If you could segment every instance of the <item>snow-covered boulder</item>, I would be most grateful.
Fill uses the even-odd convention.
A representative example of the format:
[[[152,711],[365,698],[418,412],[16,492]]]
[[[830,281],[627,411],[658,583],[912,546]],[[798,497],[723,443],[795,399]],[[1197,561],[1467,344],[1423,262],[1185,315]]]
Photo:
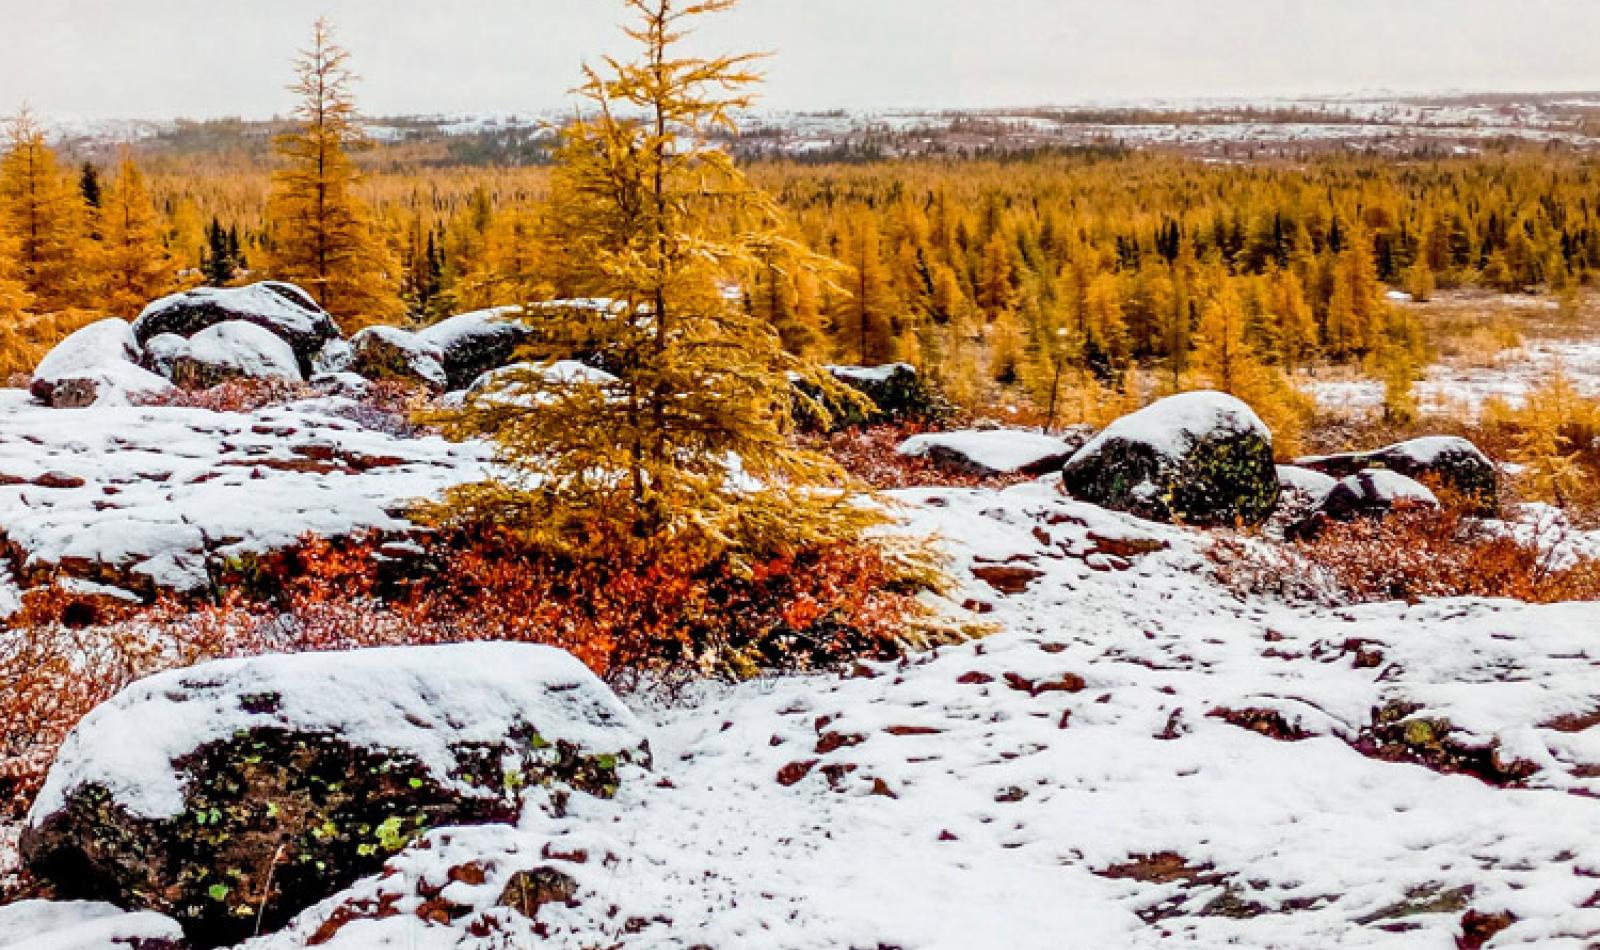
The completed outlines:
[[[536,786],[610,797],[625,765],[649,766],[649,747],[633,715],[584,665],[562,650],[529,644],[479,643],[225,660],[151,676],[130,686],[86,717],[65,741],[23,829],[22,850],[28,869],[64,897],[95,896],[174,917],[197,947],[214,947],[248,937],[260,920],[269,929],[365,875],[430,827],[517,821],[524,790]]]
[[[578,361],[564,360],[545,364],[517,363],[482,374],[461,396],[458,405],[475,402],[526,407],[537,405],[543,396],[546,402],[559,387],[580,386],[607,386],[620,382],[616,376]]]
[[[410,332],[392,326],[372,326],[358,332],[350,341],[353,371],[370,379],[388,379],[423,385],[441,392],[448,386],[448,376],[443,366],[444,354],[439,347]]]
[[[328,342],[341,334],[332,318],[301,288],[283,282],[262,282],[239,288],[203,287],[165,297],[150,303],[133,323],[133,332],[141,344],[162,333],[171,333],[188,338],[216,324],[232,321],[245,321],[269,331],[289,344],[295,355],[301,374],[310,374],[312,357]]]
[[[995,429],[921,434],[905,440],[897,449],[899,455],[915,458],[924,458],[942,468],[980,477],[1011,474],[1039,475],[1059,467],[1070,457],[1077,447],[1061,439],[1039,433],[1017,430]]]
[[[834,429],[908,420],[939,425],[950,416],[950,406],[909,363],[895,363],[875,366],[832,365],[824,368],[837,380],[866,397],[868,404],[828,398],[822,400],[832,418],[830,423]],[[802,422],[817,428],[820,422],[802,411]],[[804,385],[805,393],[814,398],[820,395]]]
[[[170,380],[177,358],[187,350],[188,340],[174,333],[162,333],[151,338],[143,345],[143,357],[140,364],[145,368],[165,378]]]
[[[167,381],[139,366],[141,351],[127,321],[109,318],[81,327],[48,352],[36,368],[30,383],[30,393],[44,404],[57,408],[77,408],[95,405],[126,405],[137,398],[162,394],[171,388]]]
[[[1329,494],[1338,482],[1336,478],[1308,468],[1288,465],[1276,466],[1276,471],[1281,492],[1286,495],[1296,494],[1318,504]]]
[[[1358,517],[1378,517],[1397,509],[1438,507],[1438,499],[1427,487],[1408,477],[1387,469],[1366,469],[1340,480],[1328,494],[1319,509],[1321,514],[1338,521],[1351,521]]]
[[[173,382],[187,389],[204,389],[237,379],[278,379],[300,381],[302,377],[294,351],[286,341],[257,325],[243,321],[229,321],[216,324],[196,334],[173,361]]]
[[[354,354],[350,342],[342,338],[334,338],[326,342],[323,346],[311,359],[311,372],[313,376],[331,375],[350,371],[354,363]]]
[[[1325,473],[1336,478],[1345,478],[1366,469],[1388,469],[1414,479],[1430,478],[1473,501],[1480,514],[1491,515],[1498,510],[1498,472],[1496,466],[1481,449],[1467,439],[1453,436],[1430,436],[1398,443],[1373,451],[1309,457],[1296,460],[1297,465]]]
[[[1063,486],[1073,496],[1114,510],[1127,511],[1152,520],[1201,525],[1258,524],[1276,507],[1280,490],[1269,430],[1249,406],[1234,397],[1219,392],[1203,391],[1175,395],[1116,421],[1076,453],[1063,467]]]
[[[455,315],[420,331],[415,335],[423,342],[437,348],[442,354],[442,364],[448,378],[448,387],[454,389],[465,388],[486,372],[506,365],[513,360],[518,349],[528,341],[532,331],[526,321],[520,317],[523,308],[512,306],[494,308]]]
[[[152,912],[126,912],[112,905],[100,902],[25,900],[0,907],[0,950],[181,950],[185,945],[182,930],[174,920]]]

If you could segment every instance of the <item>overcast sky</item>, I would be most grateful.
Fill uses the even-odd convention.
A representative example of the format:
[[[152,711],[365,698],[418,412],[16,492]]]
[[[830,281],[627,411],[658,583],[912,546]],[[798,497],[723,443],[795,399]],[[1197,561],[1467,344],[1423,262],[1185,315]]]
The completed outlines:
[[[1335,93],[1386,90],[1600,90],[1600,0],[745,0],[742,8],[703,30],[697,41],[708,48],[771,51],[763,105],[775,109],[1016,106],[1128,99]],[[286,111],[288,64],[319,12],[332,16],[363,80],[359,100],[367,114],[534,111],[562,105],[583,59],[616,47],[619,0],[0,0],[0,113],[25,101],[52,118],[260,117]]]

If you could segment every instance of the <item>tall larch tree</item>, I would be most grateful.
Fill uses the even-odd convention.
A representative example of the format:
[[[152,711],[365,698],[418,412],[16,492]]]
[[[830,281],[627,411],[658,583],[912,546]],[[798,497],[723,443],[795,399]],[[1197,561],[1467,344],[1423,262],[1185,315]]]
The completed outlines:
[[[98,246],[98,281],[101,307],[116,315],[131,318],[149,301],[170,291],[176,282],[176,264],[162,241],[162,222],[154,207],[143,173],[126,150],[119,160],[115,179],[102,195],[99,211],[101,237]]]
[[[774,253],[787,254],[791,273],[822,265],[792,238],[774,199],[750,184],[726,152],[706,143],[712,129],[733,130],[733,113],[750,105],[751,56],[694,58],[678,53],[679,42],[692,20],[733,8],[735,0],[625,0],[637,20],[628,30],[639,56],[588,68],[580,91],[589,109],[565,130],[552,183],[547,239],[568,251],[574,288],[610,304],[539,309],[544,347],[552,357],[570,354],[572,344],[597,345],[617,380],[587,383],[530,369],[507,374],[489,393],[442,420],[457,436],[488,436],[498,444],[508,477],[455,491],[443,513],[447,518],[516,529],[531,546],[582,560],[670,556],[744,571],[756,561],[855,536],[869,518],[846,491],[823,490],[843,483],[837,466],[791,441],[795,384],[843,395],[825,371],[785,351],[776,330],[727,291]]]
[[[880,364],[894,359],[894,328],[895,312],[899,305],[893,291],[890,271],[883,258],[881,235],[875,219],[870,213],[858,214],[841,248],[840,258],[848,269],[842,281],[843,293],[836,294],[831,313],[832,327],[840,357],[866,365]]]
[[[281,166],[274,174],[268,213],[271,236],[270,271],[274,277],[301,285],[348,330],[396,319],[403,311],[398,291],[398,266],[372,227],[369,211],[353,192],[360,177],[350,152],[366,144],[352,92],[356,78],[349,68],[350,53],[336,43],[328,20],[316,21],[311,46],[302,52],[295,66],[296,80],[289,88],[299,99],[292,113],[298,128],[276,139],[275,147]]]
[[[7,150],[0,162],[0,229],[13,244],[17,279],[34,300],[34,308],[42,312],[58,312],[86,304],[86,284],[82,267],[84,208],[76,183],[63,172],[38,123],[25,109],[11,120],[7,131]]]

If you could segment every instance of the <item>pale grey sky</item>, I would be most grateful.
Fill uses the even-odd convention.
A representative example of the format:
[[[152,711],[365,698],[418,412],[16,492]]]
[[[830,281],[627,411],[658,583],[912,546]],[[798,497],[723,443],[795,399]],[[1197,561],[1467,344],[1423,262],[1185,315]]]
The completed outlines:
[[[708,48],[771,50],[763,105],[776,109],[1012,106],[1155,97],[1254,96],[1362,91],[1600,89],[1600,3],[1595,0],[744,0],[743,8],[704,30],[698,41]],[[260,117],[287,110],[288,62],[320,12],[332,15],[362,77],[361,105],[368,114],[456,111],[515,112],[561,106],[583,59],[615,46],[622,5],[616,0],[0,0],[0,113],[26,100],[47,117],[64,118]]]

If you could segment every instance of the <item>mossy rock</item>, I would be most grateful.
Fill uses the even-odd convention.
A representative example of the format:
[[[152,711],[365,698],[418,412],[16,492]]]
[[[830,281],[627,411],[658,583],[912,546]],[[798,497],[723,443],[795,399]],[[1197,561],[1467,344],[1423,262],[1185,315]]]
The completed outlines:
[[[572,794],[614,795],[626,765],[649,766],[649,750],[627,710],[571,656],[548,648],[509,644],[475,644],[225,661],[144,680],[93,713],[69,740],[23,833],[22,852],[28,871],[62,898],[100,900],[131,909],[158,911],[178,921],[195,948],[219,947],[280,927],[296,914],[368,875],[426,831],[436,827],[518,821],[526,790],[546,787],[548,806],[561,811]],[[157,752],[117,753],[140,734]],[[358,691],[365,671],[369,692]]]
[[[448,384],[448,376],[443,366],[444,354],[440,348],[416,335],[395,327],[375,326],[361,330],[351,339],[352,367],[355,372],[369,379],[390,380],[427,387],[442,392]]]
[[[906,422],[914,422],[932,426],[942,425],[954,417],[954,408],[942,394],[910,364],[898,363],[872,367],[832,366],[827,369],[833,377],[866,398],[858,400],[830,398],[805,385],[800,387],[803,394],[822,403],[829,416],[828,425],[801,400],[799,415],[800,423],[807,429],[837,431],[853,427]]]
[[[1219,393],[1191,393],[1168,398],[1116,422],[1073,456],[1063,468],[1063,488],[1077,499],[1151,520],[1202,526],[1259,524],[1270,515],[1278,503],[1280,490],[1269,431],[1243,402]]]

